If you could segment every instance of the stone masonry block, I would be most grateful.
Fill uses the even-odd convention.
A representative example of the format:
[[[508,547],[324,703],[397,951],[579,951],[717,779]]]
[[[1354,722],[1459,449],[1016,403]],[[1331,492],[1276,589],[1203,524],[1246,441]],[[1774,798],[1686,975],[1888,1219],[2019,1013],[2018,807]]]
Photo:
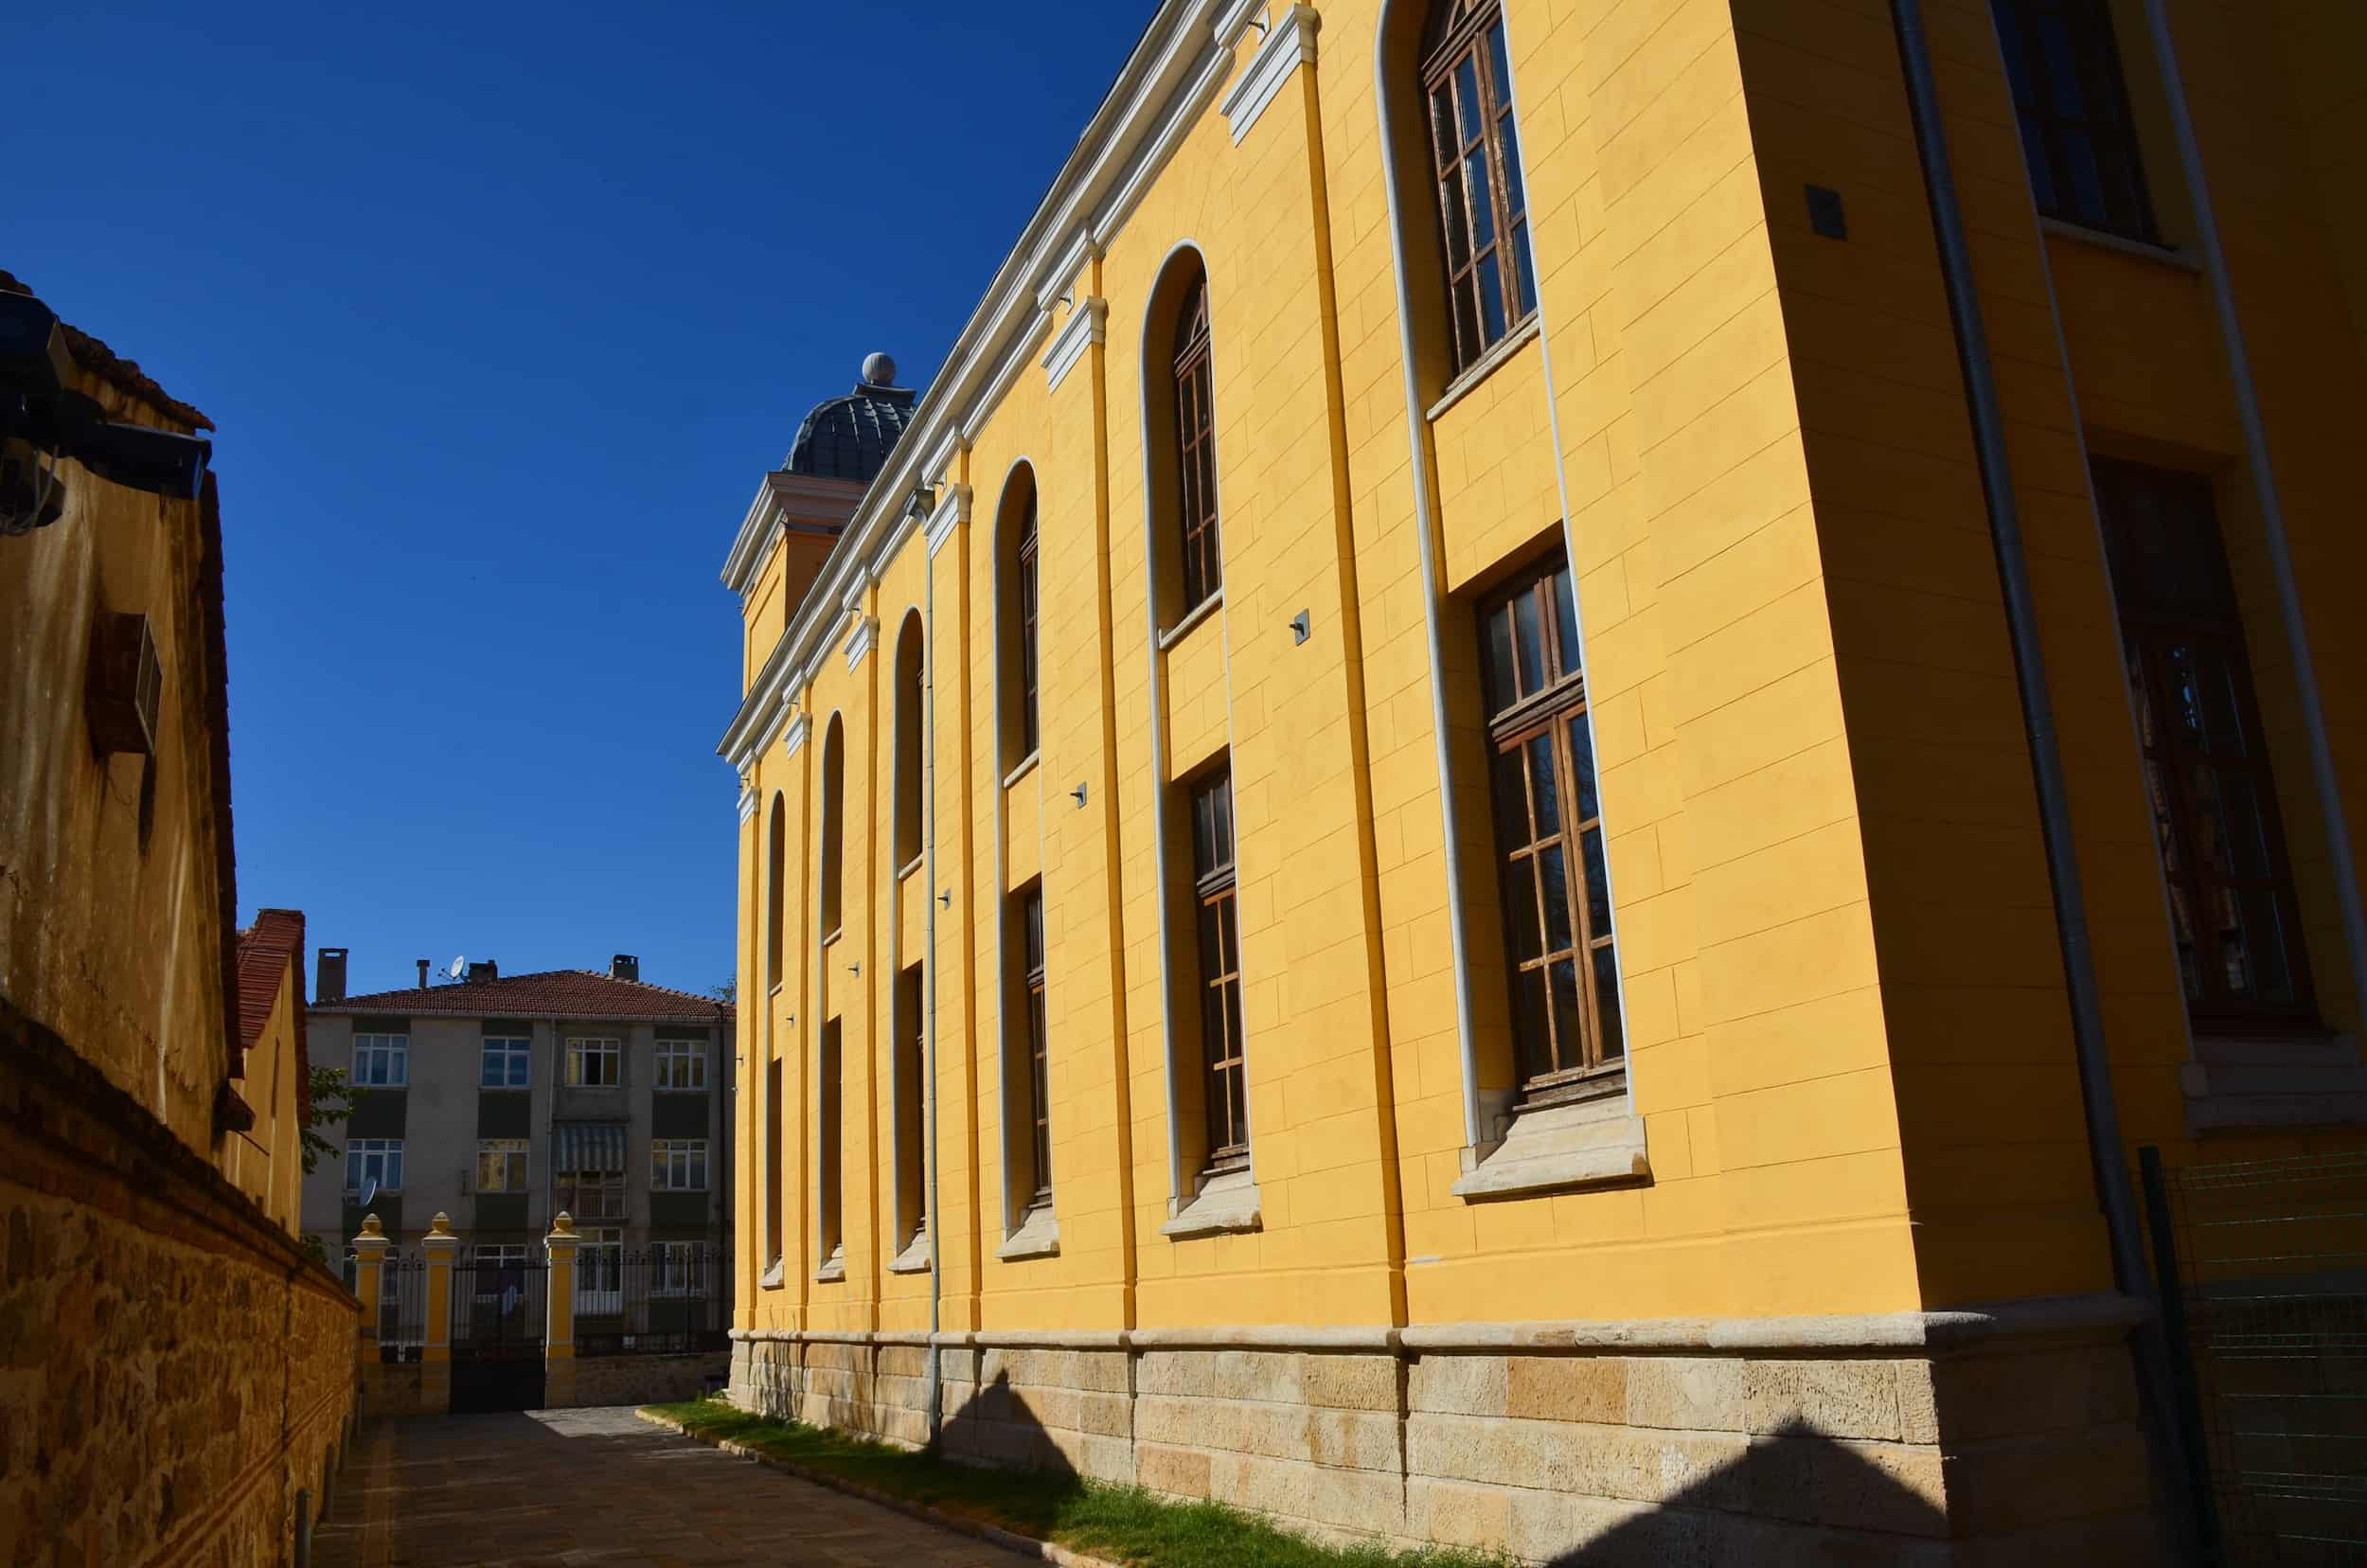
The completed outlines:
[[[1306,1401],[1311,1406],[1396,1413],[1398,1397],[1397,1361],[1390,1356],[1308,1355],[1304,1360],[1303,1374]]]
[[[1394,1415],[1383,1413],[1319,1410],[1308,1413],[1306,1457],[1322,1466],[1387,1472],[1394,1480],[1398,1470],[1398,1424]]]
[[[1211,1455],[1204,1451],[1143,1441],[1136,1444],[1137,1479],[1146,1488],[1179,1496],[1199,1499],[1210,1496]]]
[[[1416,1476],[1406,1482],[1405,1530],[1409,1537],[1481,1552],[1503,1551],[1510,1544],[1512,1505],[1510,1492],[1499,1488]]]
[[[1745,1394],[1744,1362],[1726,1358],[1637,1357],[1628,1362],[1626,1399],[1627,1422],[1632,1426],[1739,1433],[1744,1430]]]
[[[1802,1429],[1827,1436],[1895,1440],[1902,1436],[1897,1369],[1894,1362],[1863,1360],[1753,1361],[1742,1364],[1746,1431],[1761,1434]]]
[[[1505,1363],[1505,1413],[1518,1417],[1616,1424],[1626,1418],[1627,1362],[1617,1357],[1516,1357]]]
[[[1407,1404],[1409,1411],[1465,1416],[1501,1416],[1508,1413],[1507,1363],[1504,1358],[1491,1356],[1423,1355],[1409,1365]]]

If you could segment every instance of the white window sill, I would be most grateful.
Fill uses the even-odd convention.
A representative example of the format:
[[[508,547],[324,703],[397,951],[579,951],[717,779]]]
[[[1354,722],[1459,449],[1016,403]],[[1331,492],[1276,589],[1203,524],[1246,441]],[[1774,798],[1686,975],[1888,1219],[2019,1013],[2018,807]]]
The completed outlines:
[[[1166,652],[1183,640],[1202,622],[1223,608],[1224,592],[1219,588],[1170,627],[1161,633],[1158,639],[1159,651]]]
[[[1427,411],[1426,419],[1434,422],[1486,380],[1499,367],[1539,334],[1541,316],[1533,311],[1528,318],[1452,380],[1437,401]]]
[[[2070,221],[2041,215],[2038,221],[2042,233],[2110,250],[2189,273],[2199,274],[2204,269],[2199,258],[2192,250],[2136,240],[2107,231],[2094,229]]]
[[[997,1257],[1006,1261],[1055,1256],[1059,1253],[1059,1232],[1052,1203],[1047,1200],[1031,1206],[1020,1225],[997,1251]]]
[[[1619,1094],[1593,1100],[1530,1110],[1517,1114],[1505,1137],[1450,1186],[1451,1193],[1474,1201],[1648,1182],[1650,1178],[1643,1120],[1629,1112],[1627,1096]]]
[[[1041,749],[1031,752],[1013,766],[1002,780],[1002,787],[1006,791],[1014,787],[1038,766],[1041,757]]]
[[[760,1275],[756,1285],[763,1290],[779,1290],[785,1286],[785,1258],[776,1256],[766,1271]]]
[[[830,1256],[813,1274],[815,1282],[832,1282],[844,1280],[845,1276],[845,1267],[843,1243],[834,1248]]]
[[[1243,1168],[1205,1179],[1196,1196],[1161,1228],[1161,1234],[1172,1239],[1254,1232],[1262,1228],[1260,1193],[1250,1170]]]
[[[933,1262],[932,1238],[925,1227],[917,1232],[911,1241],[887,1266],[891,1274],[907,1274],[926,1273],[931,1269]]]

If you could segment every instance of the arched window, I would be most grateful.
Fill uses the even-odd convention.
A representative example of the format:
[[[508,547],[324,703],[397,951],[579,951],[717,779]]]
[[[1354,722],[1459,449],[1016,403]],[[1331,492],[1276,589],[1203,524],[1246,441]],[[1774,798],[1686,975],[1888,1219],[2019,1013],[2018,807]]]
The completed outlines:
[[[825,1274],[842,1258],[843,1227],[842,1111],[843,1103],[841,1019],[831,1018],[823,1025],[818,1037],[817,1063],[818,1248]]]
[[[1501,0],[1439,0],[1431,13],[1420,63],[1434,176],[1438,196],[1454,366],[1460,373],[1536,312],[1536,293]]]
[[[1180,526],[1183,607],[1187,614],[1221,589],[1222,578],[1213,424],[1213,378],[1206,279],[1203,274],[1195,278],[1178,314],[1173,352],[1174,409],[1177,447],[1178,521]]]
[[[895,670],[894,793],[893,844],[894,867],[899,874],[920,857],[922,846],[922,691],[923,633],[917,611],[907,614],[899,636]]]
[[[786,868],[785,803],[780,793],[774,793],[768,829],[769,845],[766,916],[766,984],[768,990],[776,989],[782,984]]]
[[[1040,744],[1039,666],[1040,620],[1037,490],[1032,470],[1023,463],[1007,483],[999,515],[997,556],[998,668],[1002,737],[1001,767],[1006,773],[1038,750]]]
[[[918,1256],[898,1258],[899,1268],[925,1260],[926,1252],[916,1247],[927,1231],[925,1130],[925,1071],[926,1054],[925,977],[921,964],[913,964],[898,976],[895,989],[893,1085],[895,1104],[895,1159],[896,1248],[918,1250]]]
[[[843,722],[834,714],[828,724],[823,753],[819,903],[819,922],[825,946],[838,938],[841,923],[843,872],[845,742]]]

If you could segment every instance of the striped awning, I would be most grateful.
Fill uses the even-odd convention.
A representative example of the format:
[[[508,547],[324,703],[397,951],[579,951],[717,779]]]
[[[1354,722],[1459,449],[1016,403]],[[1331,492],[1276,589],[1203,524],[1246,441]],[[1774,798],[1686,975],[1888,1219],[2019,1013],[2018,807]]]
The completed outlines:
[[[562,1172],[609,1171],[622,1172],[627,1169],[626,1155],[628,1141],[627,1124],[620,1122],[561,1122],[554,1124],[553,1170]]]

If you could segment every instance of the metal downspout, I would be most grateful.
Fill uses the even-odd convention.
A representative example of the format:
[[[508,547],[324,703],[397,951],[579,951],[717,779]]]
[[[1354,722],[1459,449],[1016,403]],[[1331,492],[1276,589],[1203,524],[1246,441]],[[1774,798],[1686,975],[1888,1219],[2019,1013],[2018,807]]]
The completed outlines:
[[[2151,1296],[2134,1191],[2126,1167],[2065,777],[2004,434],[2004,423],[1964,222],[1958,200],[1919,0],[1891,0],[1898,48],[1949,301],[2017,676],[2062,955],[2091,1167],[2105,1221],[2116,1289],[2140,1300]],[[2182,1559],[2191,1555],[2180,1444],[2173,1430],[2165,1349],[2157,1313],[2141,1325],[2133,1336],[2151,1460],[2175,1515],[2171,1540]]]
[[[1430,669],[1429,681],[1443,826],[1443,856],[1449,893],[1447,912],[1459,1045],[1467,1157],[1476,1155],[1484,1141],[1475,1014],[1470,981],[1466,922],[1468,884],[1461,852],[1456,779],[1450,737],[1437,540],[1429,456],[1430,435],[1419,392],[1411,288],[1404,252],[1405,213],[1391,116],[1391,78],[1387,60],[1388,10],[1383,9],[1383,25],[1375,29],[1376,93],[1406,403],[1410,463]]]
[[[2265,538],[2287,641],[2344,928],[2357,1006],[2367,1017],[2367,917],[2332,753],[2278,492],[2246,345],[2220,241],[2220,233],[2166,11],[2161,0],[2146,0],[2145,9],[2198,230],[2198,241],[2246,443],[2247,460],[2262,514]]]
[[[928,1442],[933,1451],[939,1441],[941,1423],[941,1350],[940,1345],[942,1290],[942,1211],[939,1201],[937,1042],[937,933],[935,740],[935,690],[933,655],[934,579],[934,557],[928,550],[925,514],[922,526],[925,565],[922,664],[924,746],[921,772],[928,818],[924,841],[926,910],[924,971],[926,1028],[924,1046],[924,1095],[930,1255],[930,1335],[924,1366]]]

